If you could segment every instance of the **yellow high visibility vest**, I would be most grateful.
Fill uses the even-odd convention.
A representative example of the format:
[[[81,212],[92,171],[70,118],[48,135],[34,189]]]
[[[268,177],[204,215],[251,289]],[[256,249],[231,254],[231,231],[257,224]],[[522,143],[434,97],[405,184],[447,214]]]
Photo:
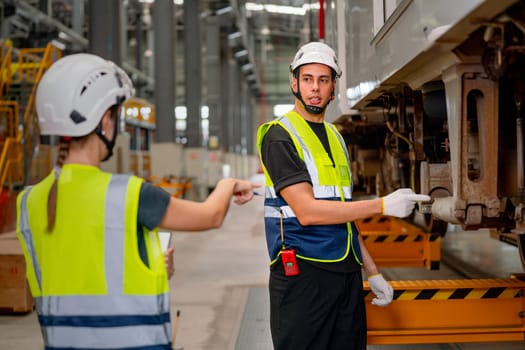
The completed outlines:
[[[350,222],[336,225],[318,225],[302,226],[297,219],[295,214],[282,197],[277,196],[272,181],[263,163],[266,184],[265,191],[265,226],[268,250],[272,264],[278,259],[282,245],[280,225],[281,215],[283,220],[285,244],[287,248],[295,248],[298,257],[303,259],[322,262],[334,262],[344,260],[351,250],[357,261],[361,264],[361,258],[358,240]],[[312,181],[314,197],[320,200],[352,201],[352,190],[351,175],[349,167],[349,159],[345,143],[341,136],[332,124],[324,122],[333,159],[331,160],[317,136],[305,120],[293,110],[275,120],[262,125],[258,131],[258,145],[260,154],[264,136],[272,125],[279,125],[288,132],[297,150],[299,157],[304,161]]]
[[[145,240],[149,263],[148,268],[139,257],[137,231],[137,213],[142,180],[134,176],[109,174],[95,167],[69,164],[62,167],[58,183],[55,229],[47,233],[47,197],[55,176],[54,171],[38,184],[23,191],[17,198],[17,232],[25,255],[27,276],[38,314],[46,349],[74,348],[79,349],[103,348],[108,349],[148,349],[156,345],[160,349],[171,349],[171,329],[169,315],[169,287],[164,259],[156,231],[147,232]]]

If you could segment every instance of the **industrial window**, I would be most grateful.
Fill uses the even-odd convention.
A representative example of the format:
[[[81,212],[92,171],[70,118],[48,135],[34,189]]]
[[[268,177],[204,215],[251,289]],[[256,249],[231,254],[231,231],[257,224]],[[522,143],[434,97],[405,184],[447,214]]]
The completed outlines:
[[[371,41],[377,43],[397,20],[413,0],[373,0],[373,29],[374,39]]]

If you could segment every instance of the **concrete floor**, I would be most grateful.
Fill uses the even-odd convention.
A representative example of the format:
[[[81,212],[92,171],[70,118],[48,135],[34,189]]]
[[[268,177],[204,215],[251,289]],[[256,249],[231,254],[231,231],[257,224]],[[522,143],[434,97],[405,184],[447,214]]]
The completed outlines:
[[[263,197],[255,197],[253,201],[243,206],[238,206],[233,204],[222,228],[204,233],[175,234],[172,244],[175,248],[176,272],[171,282],[172,290],[172,310],[180,310],[181,314],[175,346],[190,350],[197,349],[207,350],[232,349],[235,343],[249,289],[255,286],[266,286],[269,271],[263,220]]]

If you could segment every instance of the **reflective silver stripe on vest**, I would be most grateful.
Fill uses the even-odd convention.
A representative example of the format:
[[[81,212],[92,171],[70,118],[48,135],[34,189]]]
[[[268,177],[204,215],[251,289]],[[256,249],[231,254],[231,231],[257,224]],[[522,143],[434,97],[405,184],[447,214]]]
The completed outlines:
[[[318,171],[312,156],[302,139],[298,133],[294,128],[291,122],[286,117],[282,117],[279,121],[293,134],[295,138],[300,144],[303,151],[304,161],[314,185],[314,187],[319,184],[319,176]]]
[[[296,215],[292,209],[292,208],[287,205],[279,207],[277,207],[269,206],[265,205],[264,210],[264,216],[268,218],[279,218],[281,214],[279,210],[279,208],[282,210],[283,218],[289,218],[296,217]],[[345,196],[348,192],[349,194],[350,189],[348,188],[342,188],[345,193]],[[337,196],[332,195],[325,198],[332,198]],[[316,198],[321,199],[322,199],[322,197],[317,195],[316,194]],[[272,198],[276,198],[278,197],[274,197]],[[269,198],[271,197],[266,197]]]
[[[266,186],[265,189],[265,197],[268,198],[277,198],[276,191],[275,193],[275,188],[272,186]]]
[[[105,231],[104,235],[105,249],[105,262],[107,291],[108,295],[123,295],[124,242],[126,201],[127,187],[129,180],[129,176],[117,175],[112,175],[110,183],[106,194],[105,211]]]
[[[322,186],[318,185],[313,187],[314,197],[318,199],[329,198],[340,198],[340,188],[337,186]],[[351,198],[351,195],[350,188],[346,187],[342,187],[343,190],[345,198]]]
[[[340,198],[339,191],[340,190],[338,186],[326,186],[314,185],[313,190],[314,197],[318,199],[329,198]],[[266,198],[277,198],[277,195],[273,186],[265,186],[265,194]],[[342,187],[344,197],[348,199],[351,198],[351,189],[348,187]]]
[[[105,328],[90,328],[87,332],[85,328],[65,327],[55,327],[51,330],[48,329],[48,338],[54,339],[53,343],[49,345],[55,348],[75,349],[75,345],[82,349],[106,349],[132,348],[152,346],[159,344],[166,344],[166,330],[164,325],[141,325],[139,326]],[[103,340],[104,344],[102,348],[100,346],[100,340]],[[144,334],[147,334],[148,340],[144,339]]]
[[[105,295],[93,296],[48,296],[35,298],[35,303],[39,315],[46,316],[73,316],[77,315],[94,316],[102,314],[109,316],[122,315],[135,315],[137,314],[150,315],[169,311],[169,293],[152,296],[130,295],[121,295],[109,296]]]
[[[42,279],[41,270],[38,261],[36,257],[36,253],[34,247],[34,242],[32,238],[32,234],[29,225],[27,205],[27,201],[29,193],[30,193],[31,187],[29,187],[23,192],[20,205],[20,220],[19,225],[20,231],[33,266],[36,279],[40,290],[42,289]]]
[[[289,206],[275,207],[269,206],[265,206],[264,209],[264,214],[266,218],[280,218],[281,214],[280,209],[282,210],[282,214],[283,218],[294,218],[297,216]]]

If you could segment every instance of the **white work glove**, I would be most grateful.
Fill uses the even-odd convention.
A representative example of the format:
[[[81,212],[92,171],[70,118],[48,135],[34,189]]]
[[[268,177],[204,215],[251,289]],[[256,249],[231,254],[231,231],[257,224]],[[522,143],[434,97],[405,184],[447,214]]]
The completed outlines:
[[[373,305],[380,306],[384,307],[391,303],[393,296],[393,289],[389,283],[383,278],[382,274],[379,273],[368,277],[368,282],[370,287],[372,291],[376,296],[371,302]]]
[[[417,201],[430,201],[431,198],[427,195],[419,194],[414,193],[411,189],[407,188],[403,188],[397,190],[382,198],[382,214],[392,216],[403,218],[411,214]]]

